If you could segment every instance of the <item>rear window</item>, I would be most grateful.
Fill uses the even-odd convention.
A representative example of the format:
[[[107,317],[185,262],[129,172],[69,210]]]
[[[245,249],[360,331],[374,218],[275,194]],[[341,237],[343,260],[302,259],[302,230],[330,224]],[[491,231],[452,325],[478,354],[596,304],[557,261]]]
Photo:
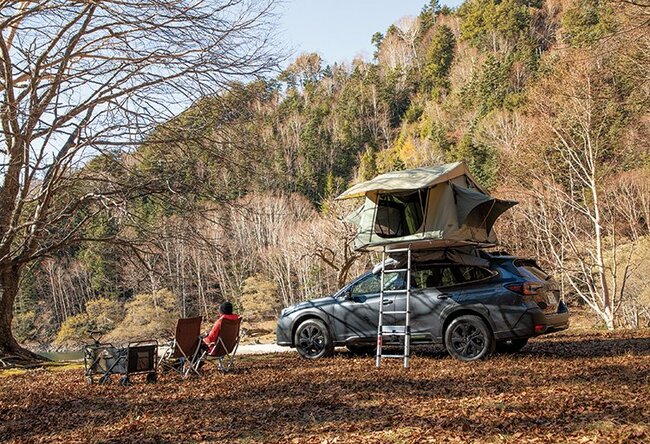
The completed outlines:
[[[540,280],[544,281],[549,279],[550,275],[543,271],[535,262],[531,261],[516,261],[515,265],[521,276],[528,279]]]

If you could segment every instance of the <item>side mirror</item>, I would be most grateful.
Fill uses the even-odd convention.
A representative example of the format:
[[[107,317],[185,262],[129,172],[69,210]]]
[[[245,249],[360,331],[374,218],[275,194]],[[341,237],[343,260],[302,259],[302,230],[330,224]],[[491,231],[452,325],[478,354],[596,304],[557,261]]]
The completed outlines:
[[[349,288],[344,291],[343,296],[345,300],[351,300],[353,299],[352,292],[350,288]]]

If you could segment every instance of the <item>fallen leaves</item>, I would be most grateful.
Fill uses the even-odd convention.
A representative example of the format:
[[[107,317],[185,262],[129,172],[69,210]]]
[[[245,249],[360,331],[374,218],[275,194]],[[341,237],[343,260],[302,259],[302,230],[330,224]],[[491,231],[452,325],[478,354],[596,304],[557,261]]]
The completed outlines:
[[[200,379],[181,380],[171,374],[163,375],[156,384],[148,385],[139,377],[131,387],[120,387],[116,378],[110,386],[87,385],[80,370],[57,372],[34,372],[0,378],[0,441],[17,442],[234,442],[359,443],[456,442],[518,443],[523,442],[649,442],[650,434],[650,331],[557,335],[533,340],[520,354],[499,356],[467,365],[445,356],[438,348],[417,349],[410,371],[403,370],[399,361],[390,361],[377,370],[372,358],[356,358],[341,352],[335,358],[312,362],[291,354],[239,358],[237,372],[225,376],[213,370]]]

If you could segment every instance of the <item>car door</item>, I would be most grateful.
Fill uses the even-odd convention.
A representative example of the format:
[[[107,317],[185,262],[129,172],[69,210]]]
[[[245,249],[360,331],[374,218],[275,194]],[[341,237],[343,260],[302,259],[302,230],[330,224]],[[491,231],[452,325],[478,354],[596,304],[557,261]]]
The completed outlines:
[[[412,287],[416,285],[411,294],[411,326],[413,342],[427,342],[440,340],[442,327],[441,313],[456,303],[456,299],[460,296],[460,290],[449,264],[426,264],[418,265],[412,275]]]
[[[502,285],[489,281],[495,276],[495,272],[483,267],[464,265],[457,265],[455,268],[456,272],[456,276],[462,285],[458,288],[459,293],[458,302],[464,304],[469,304],[478,303],[483,304],[487,301],[492,300],[497,291],[502,290]]]
[[[440,276],[435,288],[438,292],[435,296],[440,302],[435,306],[435,310],[423,319],[422,326],[425,330],[429,327],[433,336],[441,340],[444,333],[442,329],[444,320],[449,313],[458,306],[465,306],[473,310],[483,310],[485,298],[493,292],[492,285],[489,280],[496,275],[491,271],[482,267],[458,264],[446,264],[439,267]]]
[[[333,315],[339,324],[337,340],[342,342],[360,340],[360,341],[369,342],[376,340],[377,333],[380,278],[378,274],[369,273],[364,276],[349,286],[349,287],[340,297],[340,301]]]

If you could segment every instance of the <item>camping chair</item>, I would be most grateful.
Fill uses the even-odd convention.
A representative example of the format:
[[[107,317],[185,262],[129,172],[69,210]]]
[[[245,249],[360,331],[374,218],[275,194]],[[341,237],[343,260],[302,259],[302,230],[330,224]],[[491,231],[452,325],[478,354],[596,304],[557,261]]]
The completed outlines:
[[[184,378],[188,377],[191,372],[199,375],[198,371],[200,359],[201,328],[202,316],[197,317],[178,319],[176,326],[175,337],[167,350],[160,359],[159,364],[163,370],[172,370],[177,372]]]
[[[240,339],[240,329],[242,318],[238,317],[236,320],[224,319],[221,320],[221,328],[215,343],[210,345],[208,350],[203,352],[201,358],[209,362],[210,357],[217,359],[217,369],[225,373],[231,370],[234,366],[234,362]]]

